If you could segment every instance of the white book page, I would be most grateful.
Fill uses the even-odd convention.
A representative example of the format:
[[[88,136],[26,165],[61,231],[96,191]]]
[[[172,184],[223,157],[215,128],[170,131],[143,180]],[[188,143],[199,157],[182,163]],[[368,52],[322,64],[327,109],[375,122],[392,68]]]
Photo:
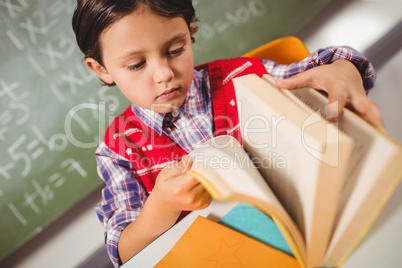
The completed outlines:
[[[234,193],[238,195],[247,196],[257,199],[276,207],[282,211],[284,211],[283,207],[278,201],[274,194],[263,179],[247,154],[236,139],[230,136],[218,136],[201,145],[197,146],[196,149],[189,154],[193,159],[193,164],[192,169],[205,177],[219,192],[224,197],[230,197]]]
[[[296,257],[299,261],[304,263],[306,260],[306,255],[305,242],[300,231],[289,215],[270,188],[238,141],[231,136],[218,136],[197,147],[194,151],[189,154],[193,159],[192,171],[196,173],[196,177],[200,180],[209,191],[220,200],[246,202],[253,205],[269,216],[275,221]]]
[[[382,169],[386,164],[389,159],[390,154],[395,151],[391,148],[390,148],[385,140],[378,140],[372,143],[365,153],[366,154],[364,158],[365,166],[360,168],[360,172],[353,182],[350,182],[349,185],[345,185],[344,193],[351,194],[343,198],[344,203],[343,206],[343,210],[339,212],[337,225],[329,247],[327,252],[331,252],[333,246],[335,246],[339,239],[352,222],[353,217],[359,210],[364,203],[363,203],[368,193],[372,188],[374,184],[381,175]],[[354,184],[352,188],[352,183]]]
[[[312,139],[308,139],[308,144],[302,143],[302,129],[296,126],[288,119],[286,114],[280,114],[262,101],[258,96],[254,95],[246,89],[241,91],[241,87],[237,86],[236,91],[240,113],[241,129],[245,149],[250,155],[273,191],[297,225],[305,238],[310,236],[311,221],[313,212],[315,198],[317,173],[320,165],[319,161],[311,154],[306,149],[306,145],[312,148],[319,150],[318,146]]]
[[[358,116],[346,109],[339,121],[339,128],[354,140],[354,147],[349,162],[348,168],[342,188],[340,201],[336,218],[336,223],[334,232],[328,250],[329,254],[336,245],[341,237],[349,226],[354,223],[352,221],[354,215],[361,209],[364,204],[364,200],[376,181],[380,178],[384,167],[395,152],[395,146],[385,136],[379,135],[379,132],[362,120],[356,120]],[[320,110],[321,114],[326,117],[325,106],[328,102],[327,98],[321,95],[313,89],[299,89],[301,90],[290,91],[296,96],[308,104],[308,106],[314,110]]]

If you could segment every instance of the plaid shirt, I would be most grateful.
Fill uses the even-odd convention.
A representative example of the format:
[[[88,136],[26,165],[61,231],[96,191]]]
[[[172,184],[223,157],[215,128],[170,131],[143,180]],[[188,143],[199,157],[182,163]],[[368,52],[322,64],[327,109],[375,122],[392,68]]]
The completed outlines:
[[[120,234],[123,229],[137,218],[147,198],[147,192],[138,181],[138,176],[132,162],[115,153],[102,142],[95,153],[98,166],[98,173],[107,185],[102,192],[102,202],[95,208],[99,218],[105,228],[105,241],[109,255],[115,267],[119,267],[119,258],[117,247]],[[187,152],[193,151],[195,145],[205,142],[213,137],[212,128],[212,118],[211,100],[208,69],[194,70],[193,82],[182,106],[177,109],[178,113],[173,117],[172,113],[163,114],[144,109],[132,104],[133,112],[147,125],[153,129],[160,135],[165,134]],[[279,65],[271,61],[263,60],[262,62],[269,74],[276,79],[287,78],[317,66],[331,63],[338,59],[346,59],[353,63],[358,69],[363,79],[363,83],[366,90],[372,88],[375,80],[375,72],[368,60],[358,52],[348,47],[331,47],[319,50],[300,62],[288,65]],[[130,198],[134,206],[128,207],[125,201]],[[173,122],[174,127],[166,127],[165,121]],[[133,202],[133,196],[137,201]]]

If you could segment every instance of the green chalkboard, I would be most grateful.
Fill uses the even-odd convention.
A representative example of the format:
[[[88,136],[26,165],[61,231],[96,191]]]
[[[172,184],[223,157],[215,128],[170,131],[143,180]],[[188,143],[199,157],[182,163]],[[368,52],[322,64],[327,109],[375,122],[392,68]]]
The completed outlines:
[[[111,119],[129,105],[117,88],[102,87],[97,78],[84,65],[70,25],[75,2],[71,0],[0,0],[0,173],[0,260],[38,233],[91,192],[100,187],[102,183],[97,174],[94,153]],[[194,51],[196,64],[214,59],[236,56],[279,36],[293,34],[331,0],[203,0],[193,1],[200,20]]]
[[[9,0],[0,5],[0,139],[0,259],[4,257],[40,231],[103,183],[97,175],[94,151],[104,133],[107,122],[111,116],[129,104],[120,96],[118,88],[102,87],[98,80],[84,65],[71,28],[71,18],[76,1],[33,0],[27,1]]]
[[[219,0],[198,0],[193,2],[200,22],[198,25],[198,31],[195,35],[196,42],[193,47],[195,64],[204,63],[219,58],[227,58],[242,55],[251,50],[274,39],[282,36],[294,34],[332,0]]]

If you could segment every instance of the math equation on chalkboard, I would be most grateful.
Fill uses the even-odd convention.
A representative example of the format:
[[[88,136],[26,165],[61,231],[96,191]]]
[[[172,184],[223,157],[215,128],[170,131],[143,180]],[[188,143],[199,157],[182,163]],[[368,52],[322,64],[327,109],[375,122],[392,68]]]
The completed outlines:
[[[103,184],[96,172],[94,151],[102,140],[106,127],[113,118],[128,105],[117,88],[102,86],[97,77],[82,62],[83,55],[78,49],[71,26],[71,19],[76,2],[71,0],[48,1],[0,0],[0,51],[1,55],[0,76],[0,209],[2,216],[0,224],[0,260],[6,256],[57,218],[90,193]]]

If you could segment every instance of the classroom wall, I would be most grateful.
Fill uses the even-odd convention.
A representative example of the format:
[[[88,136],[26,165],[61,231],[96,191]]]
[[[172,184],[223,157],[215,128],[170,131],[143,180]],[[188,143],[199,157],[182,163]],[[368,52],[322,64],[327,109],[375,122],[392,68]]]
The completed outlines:
[[[385,118],[386,129],[397,139],[402,143],[402,128],[399,118],[402,114],[399,102],[402,98],[402,71],[398,65],[402,60],[402,51],[393,45],[388,44],[389,49],[385,52],[383,47],[387,45],[387,40],[396,35],[388,36],[386,34],[393,31],[395,26],[402,32],[400,24],[402,20],[402,1],[393,0],[351,1],[338,0],[332,2],[327,9],[299,32],[298,36],[305,42],[310,51],[329,45],[349,45],[361,51],[366,51],[379,58],[390,50],[395,50],[392,54],[393,58],[381,63],[381,68],[378,73],[378,82],[370,96],[379,103]],[[36,238],[21,248],[17,253],[12,255],[0,264],[1,267],[77,267],[93,255],[99,248],[103,248],[103,231],[95,215],[93,208],[100,198],[99,194],[92,194],[76,207],[63,216]],[[384,45],[376,49],[375,45],[382,44]],[[398,38],[400,45],[402,42],[402,37]],[[99,260],[103,255],[96,255]]]

